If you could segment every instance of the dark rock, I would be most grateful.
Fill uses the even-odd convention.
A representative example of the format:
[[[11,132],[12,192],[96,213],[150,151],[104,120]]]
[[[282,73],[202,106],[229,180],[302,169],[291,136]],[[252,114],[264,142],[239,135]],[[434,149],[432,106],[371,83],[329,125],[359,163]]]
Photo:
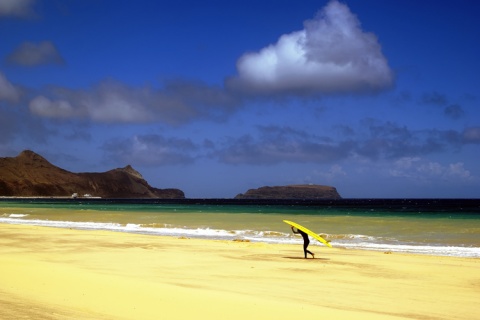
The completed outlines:
[[[335,188],[330,186],[316,185],[290,185],[286,186],[277,186],[271,187],[267,186],[256,189],[250,189],[244,194],[240,194],[235,197],[235,199],[296,199],[341,199],[341,197]]]
[[[184,192],[178,189],[159,189],[152,187],[143,179],[142,175],[129,165],[123,168],[116,169],[101,173],[73,173],[60,168],[53,165],[41,156],[31,151],[27,150],[22,152],[16,157],[0,158],[0,196],[33,197],[37,196],[48,197],[67,197],[77,194],[81,197],[87,194],[94,197],[111,198],[151,198],[174,199],[185,199]]]

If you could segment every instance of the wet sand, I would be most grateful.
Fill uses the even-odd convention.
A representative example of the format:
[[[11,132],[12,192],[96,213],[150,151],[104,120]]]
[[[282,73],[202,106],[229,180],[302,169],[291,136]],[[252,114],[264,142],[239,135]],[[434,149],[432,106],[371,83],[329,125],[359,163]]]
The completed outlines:
[[[301,245],[289,245],[173,238],[101,231],[73,230],[41,227],[0,224],[0,319],[184,319],[188,318],[233,319],[287,319],[307,317],[327,317],[331,319],[471,319],[480,318],[480,259],[429,256],[350,250],[313,245],[308,248],[316,254],[316,259],[304,259]]]

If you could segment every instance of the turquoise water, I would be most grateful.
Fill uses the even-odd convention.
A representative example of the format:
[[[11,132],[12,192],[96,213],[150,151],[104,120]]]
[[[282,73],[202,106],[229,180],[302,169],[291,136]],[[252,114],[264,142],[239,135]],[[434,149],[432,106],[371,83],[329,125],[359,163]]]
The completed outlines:
[[[292,220],[305,226],[331,241],[332,246],[350,249],[359,249],[439,255],[471,257],[480,257],[480,212],[449,207],[443,209],[437,205],[433,211],[423,206],[398,206],[393,209],[385,203],[356,207],[313,205],[298,205],[179,203],[160,203],[136,201],[24,201],[0,201],[0,223],[24,224],[66,228],[106,230],[168,236],[232,240],[236,239],[261,242],[302,244],[301,237],[293,235],[289,227],[282,220]],[[329,249],[313,240],[311,245],[321,247],[321,251]]]

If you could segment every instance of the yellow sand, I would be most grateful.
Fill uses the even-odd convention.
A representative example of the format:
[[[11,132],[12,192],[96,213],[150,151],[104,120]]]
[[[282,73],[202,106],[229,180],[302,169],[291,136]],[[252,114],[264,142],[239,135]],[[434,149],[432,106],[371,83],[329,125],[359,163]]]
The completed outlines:
[[[256,243],[186,239],[97,231],[86,231],[0,224],[0,319],[436,319],[480,319],[480,259],[470,259],[349,250],[314,245],[310,248],[319,258],[304,260],[301,245],[275,245]]]

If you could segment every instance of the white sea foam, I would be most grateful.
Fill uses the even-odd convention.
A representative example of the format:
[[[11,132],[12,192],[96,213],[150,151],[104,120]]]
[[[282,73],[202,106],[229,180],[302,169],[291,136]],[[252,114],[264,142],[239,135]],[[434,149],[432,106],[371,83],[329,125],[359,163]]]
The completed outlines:
[[[368,243],[362,242],[360,243],[343,244],[344,248],[367,250],[390,252],[412,253],[417,254],[422,254],[444,256],[452,256],[463,257],[480,258],[480,247],[470,247],[448,246],[438,246],[416,245],[396,244]]]
[[[3,213],[0,217],[7,217],[16,218],[20,218],[28,216],[28,214],[24,214],[8,213]]]
[[[15,218],[20,218],[30,216],[27,214],[9,214],[8,217]]]
[[[0,216],[0,223],[31,225],[64,228],[82,229],[91,230],[108,230],[112,231],[167,236],[201,238],[224,240],[242,239],[254,242],[259,242],[289,244],[302,244],[302,238],[291,234],[274,231],[234,230],[226,230],[206,228],[199,228],[175,227],[168,225],[156,224],[157,227],[130,223],[126,224],[99,222],[83,222],[28,219],[21,219],[29,215],[15,214]],[[337,247],[342,247],[348,249],[355,249],[422,254],[444,256],[451,256],[480,258],[480,247],[440,246],[404,244],[370,236],[349,234],[350,235],[325,235],[325,237],[331,241],[332,246]],[[313,240],[310,245],[321,245]]]

